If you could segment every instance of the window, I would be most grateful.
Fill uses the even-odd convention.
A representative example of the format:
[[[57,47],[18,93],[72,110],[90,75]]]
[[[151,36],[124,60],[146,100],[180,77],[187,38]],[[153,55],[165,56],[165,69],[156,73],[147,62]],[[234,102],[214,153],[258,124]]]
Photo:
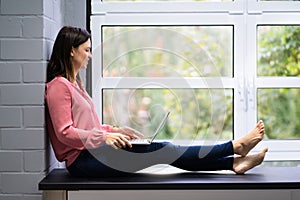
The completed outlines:
[[[232,66],[233,26],[227,26],[170,26],[106,26],[102,26],[103,62],[102,73],[104,77],[200,77],[219,76],[232,77]]]
[[[291,77],[300,77],[300,54],[299,50],[300,44],[300,26],[290,25],[274,25],[272,26],[268,25],[260,26],[260,24],[257,28],[258,44],[258,49],[257,56],[258,54],[257,75],[260,77],[280,77],[285,80]],[[266,130],[269,132],[268,137],[271,139],[300,139],[300,129],[298,121],[300,117],[297,108],[299,108],[299,89],[299,85],[293,85],[292,88],[286,87],[288,88],[276,88],[272,87],[268,88],[259,88],[257,96],[258,96],[258,116],[266,122]],[[272,102],[268,100],[273,99]]]
[[[121,125],[128,125],[150,135],[165,111],[171,110],[170,118],[159,138],[180,141],[208,141],[213,142],[241,137],[253,127],[258,119],[263,119],[266,124],[266,138],[257,148],[268,146],[270,150],[266,160],[299,160],[300,140],[300,123],[296,120],[300,117],[299,94],[300,82],[299,78],[300,62],[299,44],[300,38],[299,14],[294,12],[300,2],[246,1],[241,0],[229,1],[126,1],[122,2],[105,0],[101,1],[93,0],[92,4],[91,23],[93,50],[92,73],[92,94],[99,116],[103,123]]]

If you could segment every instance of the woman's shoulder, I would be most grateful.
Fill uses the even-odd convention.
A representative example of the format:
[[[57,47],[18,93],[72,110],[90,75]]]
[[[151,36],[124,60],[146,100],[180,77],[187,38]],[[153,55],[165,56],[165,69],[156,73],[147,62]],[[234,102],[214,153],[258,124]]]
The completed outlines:
[[[60,76],[59,76],[57,77],[56,77],[52,80],[46,84],[47,89],[49,90],[51,88],[59,89],[59,88],[71,90],[72,92],[73,88],[72,90],[73,87],[71,82],[65,78]]]

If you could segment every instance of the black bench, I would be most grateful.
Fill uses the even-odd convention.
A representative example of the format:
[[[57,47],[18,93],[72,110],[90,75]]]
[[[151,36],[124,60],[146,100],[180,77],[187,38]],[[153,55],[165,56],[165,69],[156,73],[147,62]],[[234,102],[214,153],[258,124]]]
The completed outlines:
[[[298,200],[300,199],[300,167],[259,167],[249,171],[244,175],[236,175],[230,172],[199,172],[197,173],[189,172],[170,174],[147,174],[139,173],[126,177],[102,178],[78,178],[70,176],[66,169],[55,169],[44,178],[39,184],[39,189],[48,192],[48,198],[51,191],[63,191],[67,200],[68,192],[73,191],[79,192],[84,190],[86,195],[89,191],[109,191],[113,190],[120,191],[136,191],[140,190],[145,191],[160,191],[165,190],[170,192],[175,191],[185,191],[189,190],[198,191],[212,191],[213,194],[217,191],[235,191],[240,193],[236,199],[243,197],[242,191],[265,191],[273,200],[279,198]],[[286,196],[280,196],[274,191],[284,191]],[[250,198],[257,200],[254,195]],[[231,195],[232,200],[236,198]],[[264,200],[269,198],[263,197]],[[84,199],[88,200],[89,198]]]

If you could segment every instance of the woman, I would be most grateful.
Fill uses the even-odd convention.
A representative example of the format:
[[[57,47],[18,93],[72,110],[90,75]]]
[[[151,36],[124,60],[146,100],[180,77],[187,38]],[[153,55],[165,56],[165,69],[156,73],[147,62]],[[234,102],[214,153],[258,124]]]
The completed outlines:
[[[119,128],[108,125],[101,125],[97,116],[91,99],[84,89],[79,74],[79,70],[87,68],[88,62],[92,57],[91,52],[91,36],[86,30],[74,27],[63,27],[58,34],[53,47],[53,51],[47,67],[47,76],[45,93],[47,130],[56,156],[59,161],[65,161],[67,168],[71,175],[89,177],[119,176],[128,174],[156,164],[168,164],[186,170],[194,171],[213,170],[231,170],[238,174],[243,174],[248,170],[262,163],[267,149],[262,150],[259,154],[248,155],[249,151],[261,141],[264,135],[264,125],[262,121],[259,121],[253,130],[243,137],[237,140],[231,141],[221,144],[209,146],[180,146],[167,142],[157,142],[147,146],[137,145],[132,145],[128,140],[143,137],[141,133],[129,127],[123,127]]]

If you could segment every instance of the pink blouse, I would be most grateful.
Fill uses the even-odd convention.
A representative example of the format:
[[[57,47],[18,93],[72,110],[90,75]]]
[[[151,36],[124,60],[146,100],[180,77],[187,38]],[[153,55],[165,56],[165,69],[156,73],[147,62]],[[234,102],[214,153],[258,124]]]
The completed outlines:
[[[63,77],[56,77],[50,82],[46,84],[45,96],[46,106],[46,124],[48,133],[57,159],[61,162],[66,160],[66,167],[70,166],[76,159],[82,150],[96,148],[105,143],[106,136],[106,132],[111,132],[113,127],[108,125],[101,125],[97,115],[92,101],[86,91],[80,89]]]

